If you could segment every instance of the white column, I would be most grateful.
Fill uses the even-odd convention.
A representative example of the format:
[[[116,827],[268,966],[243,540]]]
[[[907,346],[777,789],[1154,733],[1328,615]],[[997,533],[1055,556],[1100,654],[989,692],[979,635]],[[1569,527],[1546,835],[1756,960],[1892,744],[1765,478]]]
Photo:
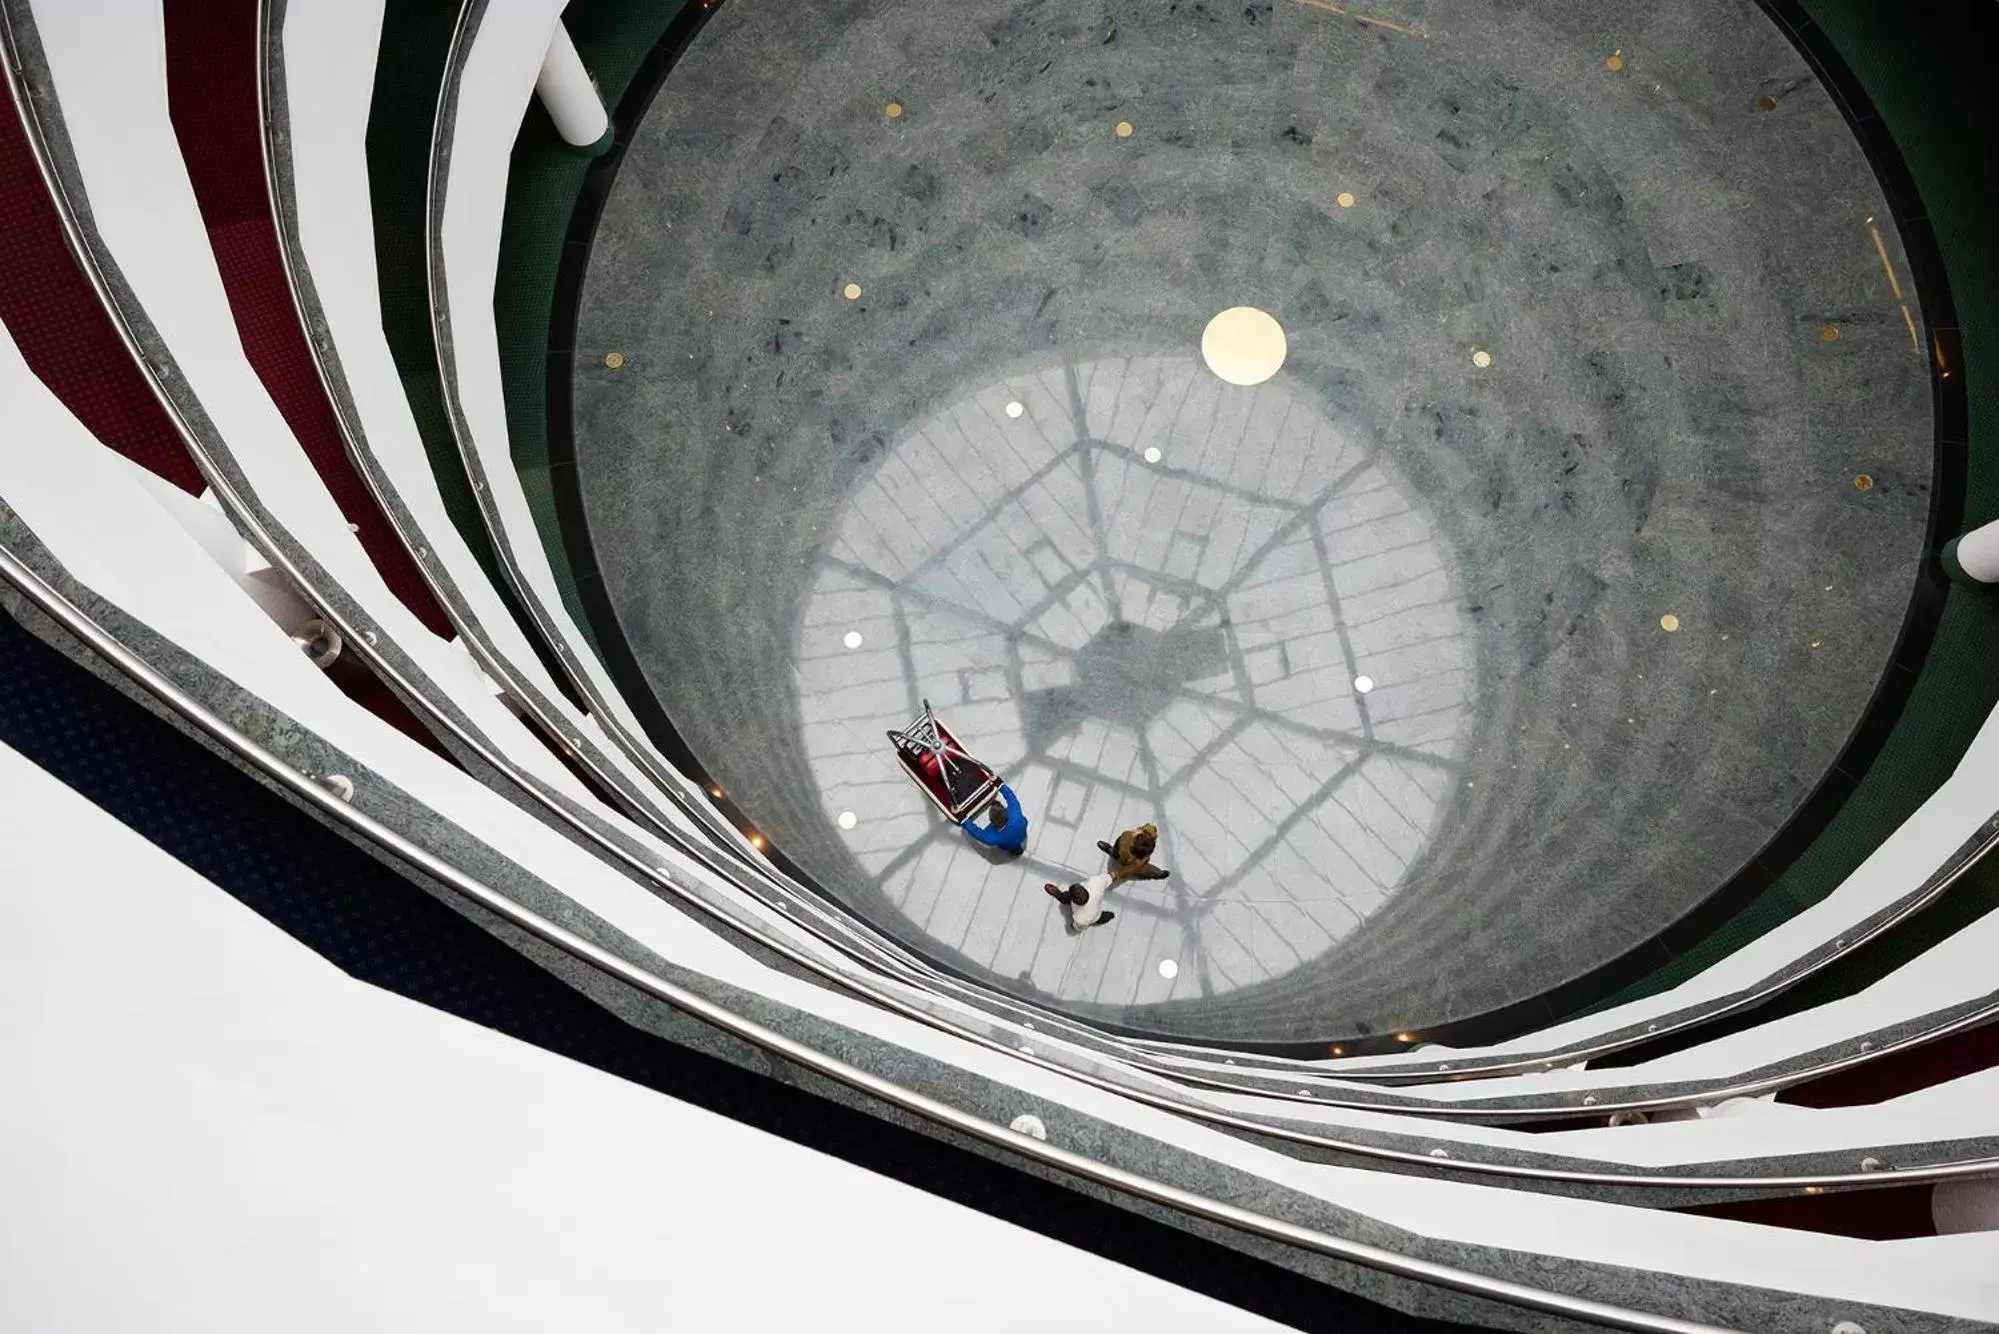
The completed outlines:
[[[555,24],[535,87],[559,134],[569,144],[585,148],[598,143],[609,129],[609,120],[600,96],[564,25],[558,20]]]
[[[1940,1183],[1932,1188],[1932,1221],[1940,1235],[1999,1230],[1999,1183],[1989,1179],[1971,1179]]]
[[[301,598],[291,581],[272,567],[257,549],[243,539],[208,489],[199,499],[124,457],[113,455],[162,509],[192,536],[205,553],[243,589],[264,613],[288,633],[316,615],[313,608]]]
[[[1994,521],[1964,534],[1947,545],[1944,552],[1945,564],[1952,574],[1968,580],[1983,583],[1999,583],[1999,521]]]

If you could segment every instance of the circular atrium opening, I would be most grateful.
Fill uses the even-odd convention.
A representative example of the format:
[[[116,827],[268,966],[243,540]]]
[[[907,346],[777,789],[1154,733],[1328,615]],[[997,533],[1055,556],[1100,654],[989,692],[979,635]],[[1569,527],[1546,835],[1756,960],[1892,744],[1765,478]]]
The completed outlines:
[[[1168,1036],[1281,1044],[1421,1033],[1523,1008],[1568,983],[1606,994],[1662,961],[1675,925],[1747,901],[1836,808],[1836,769],[1889,671],[1927,545],[1935,429],[1914,282],[1885,196],[1831,94],[1751,0],[1686,0],[1670,25],[1648,4],[1430,7],[1378,23],[1316,4],[1118,12],[1060,6],[884,0],[866,8],[725,4],[684,49],[630,135],[583,273],[573,359],[576,507],[617,637],[680,743],[791,873],[947,969],[1086,1018]],[[927,751],[889,742],[928,710],[946,738]],[[1119,836],[1156,825],[1149,859]]]

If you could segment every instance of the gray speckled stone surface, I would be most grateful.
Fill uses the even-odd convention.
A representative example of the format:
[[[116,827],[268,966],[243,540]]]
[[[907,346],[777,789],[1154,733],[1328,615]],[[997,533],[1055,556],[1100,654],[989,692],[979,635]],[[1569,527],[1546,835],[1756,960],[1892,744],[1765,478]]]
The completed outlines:
[[[1438,1023],[1534,995],[1646,941],[1738,871],[1800,806],[1856,725],[1888,659],[1924,546],[1931,455],[1928,382],[1869,224],[1888,215],[1860,148],[1801,60],[1749,0],[1448,5],[1409,0],[1378,26],[1311,5],[783,4],[735,0],[693,42],[634,137],[590,259],[575,356],[578,467],[593,541],[624,630],[675,725],[743,809],[838,898],[936,958],[1078,1013],[1196,1037],[1290,1039]],[[1007,770],[1036,822],[1025,863],[989,863],[925,811],[881,741],[926,695],[976,752]],[[1094,841],[1157,818],[1173,880],[1121,887],[1110,926],[1072,935],[1037,888],[1094,868]],[[1238,303],[1272,311],[1290,338],[1285,369],[1255,390],[1222,386],[1198,359],[1205,321]],[[1896,283],[1910,287],[1892,228],[1879,228]]]

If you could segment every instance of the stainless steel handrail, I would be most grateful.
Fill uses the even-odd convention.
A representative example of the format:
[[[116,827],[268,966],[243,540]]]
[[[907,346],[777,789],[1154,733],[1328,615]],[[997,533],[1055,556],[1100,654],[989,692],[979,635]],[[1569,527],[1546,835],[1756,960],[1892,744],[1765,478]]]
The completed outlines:
[[[664,789],[674,792],[673,779],[662,774],[645,743],[631,738],[576,661],[581,651],[562,637],[514,557],[488,483],[457,394],[455,368],[448,362],[448,306],[439,297],[447,288],[441,269],[441,167],[451,158],[442,129],[455,114],[455,76],[486,0],[464,0],[453,35],[435,120],[426,191],[426,262],[431,284],[433,333],[446,412],[463,464],[473,478],[482,516],[494,538],[495,555],[545,642],[555,645],[570,683],[594,705],[593,714],[631,760],[647,770]],[[1792,975],[1770,978],[1710,1009],[1607,1037],[1534,1054],[1481,1059],[1474,1057],[1341,1071],[1320,1062],[1288,1062],[1283,1058],[1246,1058],[1292,1077],[1291,1072],[1358,1083],[1428,1083],[1441,1074],[1453,1079],[1484,1078],[1568,1065],[1669,1036],[1756,1006],[1856,951],[1935,900],[1977,860],[1975,855],[1919,894],[1910,895],[1870,928],[1841,937],[1841,945]],[[980,987],[979,992],[1050,1022],[1077,1025],[1081,1021],[1019,998]],[[1144,1065],[1146,1045],[1164,1046],[1153,1040],[1131,1039],[1092,1030],[1092,1036]],[[1999,820],[1985,848],[1999,844]],[[1276,1097],[1290,1096],[1276,1090],[1243,1090]],[[697,819],[713,815],[695,802]],[[737,831],[725,822],[717,822],[732,837]],[[931,973],[948,986],[958,980]],[[1237,1066],[1238,1077],[1256,1068]],[[1190,1043],[1185,1050],[1212,1050]]]
[[[134,681],[320,815],[353,830],[402,861],[537,939],[700,1022],[858,1092],[1000,1149],[1143,1200],[1227,1227],[1397,1276],[1519,1307],[1649,1334],[1727,1334],[1718,1327],[1646,1313],[1415,1258],[1278,1219],[1135,1173],[1018,1133],[816,1050],[628,962],[530,910],[352,806],[254,742],[119,643],[4,547],[0,547],[0,575],[46,614]]]
[[[306,340],[340,427],[351,462],[404,545],[418,558],[415,564],[471,652],[551,734],[570,736],[576,760],[608,787],[636,801],[622,774],[600,760],[594,745],[557,716],[557,708],[489,645],[482,626],[442,567],[422,558],[427,550],[422,531],[405,525],[397,507],[387,502],[391,486],[362,442],[366,432],[343,409],[331,379],[338,352],[310,338]],[[797,926],[866,967],[865,949],[895,951],[890,960],[903,966],[906,978],[919,977],[948,991],[964,991],[1032,1014],[1046,1022],[1084,1036],[1087,1030],[1075,1020],[1002,993],[978,990],[947,976],[891,938],[872,936],[836,915],[823,913],[813,892],[778,879],[772,871],[756,863],[737,858],[737,870],[748,869],[769,880],[780,897],[778,906],[751,890],[766,911],[775,906],[788,914],[794,905],[860,944],[847,943],[803,920]],[[278,226],[281,255],[294,302],[310,329],[312,313],[297,268],[296,239],[285,226],[272,155],[283,152],[273,142],[275,128],[268,113],[267,72],[260,60],[259,94],[266,182]],[[714,845],[688,843],[677,829],[641,807],[647,824],[674,848],[716,874],[731,875],[713,857]],[[663,794],[679,808],[716,829],[732,828],[712,817],[700,802],[683,799],[677,788],[665,788]],[[565,823],[581,827],[575,817],[555,803],[543,801],[553,815]],[[267,52],[270,3],[260,0],[259,21]],[[440,715],[438,722],[467,744],[472,742],[449,719]],[[650,877],[654,868],[626,858],[631,867]],[[1115,1045],[1115,1040],[1091,1032],[1087,1036]],[[630,757],[631,748],[620,734],[615,737]],[[777,948],[767,937],[758,937],[767,947]],[[498,559],[511,560],[503,548]],[[749,929],[727,918],[741,931]]]
[[[1999,845],[1999,813],[1986,823],[1986,836],[1974,845],[1958,850],[1956,862],[1926,881],[1920,889],[1891,906],[1873,925],[1837,936],[1835,947],[1823,957],[1787,976],[1781,970],[1714,1006],[1675,1019],[1647,1022],[1642,1032],[1635,1025],[1610,1035],[1528,1055],[1481,1058],[1475,1056],[1406,1063],[1338,1073],[1340,1079],[1406,1083],[1488,1078],[1565,1067],[1668,1037],[1748,1010],[1784,992],[1861,949],[1932,904]],[[1178,1058],[1191,1049],[1225,1055],[1219,1049],[1192,1044],[1167,1054]],[[1298,1062],[1302,1073],[1329,1074],[1322,1063]],[[1264,1058],[1276,1063],[1286,1058]]]
[[[27,125],[39,169],[58,204],[69,243],[161,403],[226,503],[238,507],[263,547],[304,589],[310,586],[207,454],[205,445],[183,417],[138,346],[126,314],[112,296],[88,244],[77,225],[74,208],[58,174],[49,163],[36,112],[21,83],[10,18],[5,37],[9,55],[8,82]],[[1754,1083],[1667,1097],[1580,1106],[1577,1102],[1495,1108],[1472,1108],[1415,1101],[1402,1107],[1326,1097],[1296,1096],[1283,1091],[1251,1088],[1207,1076],[1182,1076],[1179,1082],[1281,1101],[1305,1102],[1323,1106],[1378,1112],[1408,1111],[1441,1119],[1521,1120],[1543,1116],[1600,1115],[1614,1111],[1682,1106],[1793,1083],[1870,1058],[1864,1055]],[[869,983],[831,969],[783,941],[726,915],[617,845],[581,826],[612,854],[648,880],[661,885],[743,935],[823,977],[900,1014],[996,1050],[1008,1050],[1005,1044],[887,995]],[[1068,1075],[1203,1120],[1313,1145],[1330,1151],[1402,1161],[1415,1160],[1412,1154],[1269,1126],[1256,1120],[1183,1104],[1053,1062],[1041,1062]],[[1601,1174],[1606,1184],[1688,1186],[1689,1178],[1647,1178],[1618,1174]],[[1451,1163],[1451,1170],[1529,1176],[1542,1169],[1519,1169],[1462,1160]],[[448,714],[437,716],[498,771],[512,772],[509,763],[449,723]],[[418,690],[383,660],[380,668],[415,698],[424,698]],[[1708,1178],[1747,1189],[1768,1183],[1765,1178]],[[1879,1055],[1927,1039],[1926,1033],[1880,1050]],[[355,637],[363,653],[378,660],[364,634]],[[1554,1168],[1553,1180],[1578,1180],[1577,1176]],[[1083,1028],[1064,1016],[1052,1016],[1066,1028]],[[524,790],[540,795],[531,781],[520,779]],[[1778,1179],[1818,1183],[1820,1177]],[[1121,1063],[1104,1057],[1109,1068],[1120,1068]],[[1937,1170],[1949,1170],[1961,1165],[1943,1164]],[[1868,1182],[1885,1182],[1887,1178],[1875,1175]],[[1955,1031],[1960,1022],[1940,1031]],[[1432,1168],[1442,1164],[1424,1160]]]
[[[1987,1157],[1841,1173],[1739,1176],[1652,1174],[1525,1166],[1450,1156],[1468,1149],[1457,1141],[1439,1141],[1423,1152],[1339,1139],[1287,1125],[1190,1104],[1144,1089],[1138,1089],[1014,1048],[982,1034],[956,1031],[926,1013],[883,995],[881,1006],[906,1018],[937,1027],[965,1041],[1060,1074],[1077,1082],[1206,1124],[1322,1150],[1448,1173],[1593,1186],[1701,1190],[1751,1190],[1796,1187],[1882,1186],[1983,1176],[1999,1172],[1999,1158]],[[95,651],[121,666],[143,660],[33,571],[12,551],[0,546],[0,574]],[[178,687],[173,696],[161,699],[228,748],[240,749],[240,735]],[[161,675],[148,666],[145,672],[128,671],[134,682],[150,690]],[[337,819],[357,812],[344,801],[331,807]],[[1701,1099],[1705,1100],[1756,1090],[1739,1086]],[[1984,1015],[1963,1017],[1954,1027],[1963,1027],[1983,1019]],[[265,754],[245,752],[244,758],[262,765]],[[397,836],[401,843],[384,847],[397,854],[408,840]],[[1622,1108],[1609,1106],[1591,1109],[1591,1116]],[[268,762],[290,769],[274,756]]]
[[[663,872],[564,811],[541,786],[473,730],[460,725],[435,702],[449,693],[440,689],[426,691],[402,672],[382,651],[377,634],[339,606],[307,576],[271,532],[260,512],[238,491],[164,385],[159,368],[152,364],[135,336],[130,312],[117,300],[105,278],[100,261],[78,222],[78,211],[61,176],[49,159],[41,112],[24,86],[10,12],[0,5],[0,44],[5,46],[7,82],[42,179],[56,205],[69,248],[153,394],[225,510],[259,552],[279,569],[384,681],[422,715],[431,729],[450,737],[649,882],[659,884],[690,902],[700,901]],[[670,844],[692,857],[700,855],[667,826]],[[703,902],[704,909],[748,935],[751,929]],[[773,937],[761,940],[775,948]]]
[[[552,648],[565,676],[591,707],[591,716],[616,740],[627,757],[649,774],[662,791],[677,798],[685,777],[659,762],[648,742],[631,736],[578,660],[586,650],[562,634],[516,560],[504,521],[493,498],[488,472],[473,441],[457,387],[457,369],[448,351],[453,345],[441,237],[443,199],[447,185],[441,169],[452,157],[445,127],[456,123],[456,89],[486,0],[463,0],[447,54],[435,115],[426,175],[424,248],[433,340],[443,407],[485,526],[492,538],[495,558],[544,644]],[[734,852],[727,842],[742,833],[700,802],[675,803],[722,840],[720,846]]]
[[[310,337],[305,340],[329,399],[350,462],[403,545],[411,553],[419,573],[476,661],[552,735],[567,738],[574,758],[599,782],[632,804],[635,816],[677,851],[719,874],[726,874],[712,856],[720,845],[690,842],[650,806],[652,792],[636,793],[624,774],[603,759],[592,741],[489,643],[484,627],[440,563],[430,560],[424,532],[405,523],[401,509],[390,501],[395,489],[365,444],[365,432],[344,408],[332,385],[338,359],[336,350]],[[267,194],[272,204],[287,281],[304,327],[311,330],[315,309],[307,299],[298,270],[297,239],[286,226],[273,157],[282,151],[271,142],[276,131],[268,113],[268,72],[260,60],[258,90]],[[898,944],[856,932],[837,916],[818,914],[836,930],[845,930],[859,945],[845,945],[821,932],[813,931],[824,943],[850,953],[856,948],[902,950],[901,963],[927,973],[930,965]],[[671,787],[658,793],[693,819],[706,809]],[[472,743],[463,730],[443,716],[437,722],[465,745]],[[572,814],[545,800],[552,814],[571,826],[579,823]],[[770,878],[770,870],[738,857],[732,864]],[[779,892],[798,893],[802,906],[814,907],[810,893],[779,885]],[[259,0],[260,32],[272,8],[267,0]]]

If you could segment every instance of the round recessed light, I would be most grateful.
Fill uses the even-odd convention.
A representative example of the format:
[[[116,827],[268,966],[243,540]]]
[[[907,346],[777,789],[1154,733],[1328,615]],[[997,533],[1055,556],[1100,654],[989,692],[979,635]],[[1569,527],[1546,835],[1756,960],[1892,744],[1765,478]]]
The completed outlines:
[[[1472,354],[1473,363],[1478,369],[1490,368],[1493,359],[1490,353],[1482,349],[1477,349]]]
[[[1113,129],[1118,138],[1130,138],[1134,132],[1134,127],[1130,121],[1119,121]]]
[[[1604,60],[1604,67],[1611,72],[1617,72],[1622,70],[1625,64],[1625,60],[1620,51],[1613,53]]]
[[[837,823],[842,830],[851,830],[855,828],[858,821],[855,812],[848,810],[840,812],[837,818]]]
[[[1007,417],[1017,419],[1025,413],[1024,404],[1016,400],[1008,402],[1004,410]]]
[[[1342,191],[1336,197],[1336,204],[1343,209],[1348,209],[1354,207],[1357,201],[1355,195],[1350,192]]]
[[[605,354],[602,360],[605,367],[616,370],[622,367],[626,360],[623,354],[617,351],[612,351]]]
[[[904,113],[905,107],[898,101],[890,101],[885,105],[884,114],[891,119],[899,119]]]
[[[843,642],[848,649],[856,649],[862,646],[864,639],[863,635],[857,631],[849,631],[844,635]]]
[[[1146,447],[1143,453],[1144,460],[1149,464],[1158,464],[1163,457],[1162,451],[1157,447]]]
[[[1375,684],[1371,676],[1363,674],[1354,677],[1353,686],[1356,692],[1363,694],[1371,692]]]
[[[1672,613],[1666,613],[1660,617],[1659,625],[1662,630],[1668,633],[1676,632],[1680,627],[1679,617]]]
[[[1214,316],[1204,330],[1201,343],[1202,355],[1210,370],[1226,382],[1241,386],[1260,384],[1272,378],[1283,365],[1289,348],[1284,328],[1270,313],[1254,307],[1239,306],[1226,309]]]
[[[1176,977],[1179,970],[1177,962],[1172,959],[1164,959],[1158,963],[1158,972],[1162,977],[1170,980]]]
[[[857,300],[862,294],[862,288],[858,283],[850,282],[843,287],[843,295],[850,300]]]

